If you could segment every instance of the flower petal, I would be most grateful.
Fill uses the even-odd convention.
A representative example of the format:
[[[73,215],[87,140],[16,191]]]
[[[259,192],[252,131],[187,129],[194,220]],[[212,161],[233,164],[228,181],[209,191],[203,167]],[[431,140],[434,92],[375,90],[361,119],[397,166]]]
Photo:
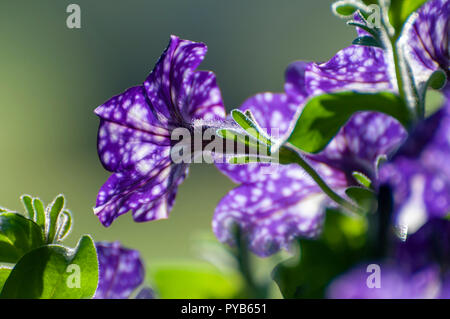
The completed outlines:
[[[153,157],[160,149],[170,145],[170,134],[168,130],[162,126],[154,116],[146,102],[144,93],[142,87],[134,87],[129,89],[122,94],[114,97],[96,109],[95,112],[101,119],[98,134],[98,148],[99,156],[105,168],[110,171],[116,171],[125,169],[125,167],[135,167],[136,163],[143,158]]]
[[[450,155],[450,102],[450,92],[448,87],[446,93],[447,98],[444,107],[417,126],[415,130],[389,163],[383,166],[380,171],[381,182],[389,184],[392,188],[394,197],[397,223],[404,224],[409,227],[408,232],[413,233],[431,217],[445,217],[450,211],[450,163],[448,159]]]
[[[183,123],[190,123],[192,119],[202,117],[208,119],[215,116],[219,117],[223,117],[224,111],[221,95],[216,83],[214,74],[210,72],[195,72],[195,70],[204,58],[207,48],[205,44],[180,39],[175,36],[171,36],[170,43],[153,70],[144,83],[145,91],[157,117],[163,123],[170,126],[178,126]]]
[[[407,23],[400,39],[400,45],[405,49],[407,59],[412,69],[416,84],[419,88],[423,89],[423,84],[427,82],[431,74],[439,68],[445,71],[449,76],[449,60],[450,56],[449,49],[449,35],[450,5],[450,1],[446,0],[433,0],[426,3],[418,10],[417,15],[413,16],[414,20]]]
[[[382,155],[388,156],[400,146],[407,136],[407,132],[400,123],[390,116],[376,112],[361,112],[353,115],[337,135],[323,151],[316,155],[312,155],[311,158],[326,163],[331,166],[344,171],[349,177],[353,171],[358,171],[366,175],[372,179],[376,179],[376,162],[378,157]]]
[[[305,101],[308,96],[308,92],[306,86],[306,71],[311,63],[301,61],[297,61],[290,64],[287,68],[285,74],[285,91],[290,100],[300,105]]]
[[[96,242],[99,265],[99,283],[94,299],[127,299],[136,288],[144,281],[145,273],[144,267],[138,251],[124,248],[117,242],[110,243],[106,242]]]
[[[383,90],[393,90],[388,73],[388,67],[386,63],[383,49],[371,47],[353,45],[340,51],[328,62],[321,64],[317,64],[313,63],[308,66],[305,74],[306,78],[306,85],[309,95],[316,95],[325,93],[329,93],[333,91],[354,90],[368,92],[373,92]]]
[[[172,207],[175,199],[177,188],[185,178],[187,174],[187,165],[183,164],[177,165],[171,165],[169,158],[167,161],[162,161],[159,167],[151,171],[150,175],[143,177],[137,177],[135,173],[116,173],[112,175],[102,187],[99,192],[97,199],[97,204],[94,211],[104,226],[108,227],[117,217],[132,210],[134,220],[140,222],[167,218]]]
[[[367,283],[371,274],[376,274],[366,270],[368,265],[364,265],[356,268],[341,276],[334,280],[329,287],[327,293],[328,298],[339,299],[400,299],[435,298],[439,290],[439,273],[437,267],[430,267],[416,273],[410,274],[403,269],[392,265],[380,265],[381,284],[379,288],[369,288]]]
[[[320,232],[324,215],[324,207],[328,200],[317,185],[297,165],[280,166],[280,167],[265,179],[254,183],[246,183],[229,192],[220,202],[215,211],[213,222],[213,230],[220,241],[233,244],[234,240],[232,228],[236,223],[246,235],[251,250],[259,256],[268,256],[283,248],[288,248],[291,242],[298,237],[314,237]],[[332,187],[341,187],[346,184],[345,176],[328,168],[328,181]],[[323,164],[317,168],[320,173],[326,173]]]

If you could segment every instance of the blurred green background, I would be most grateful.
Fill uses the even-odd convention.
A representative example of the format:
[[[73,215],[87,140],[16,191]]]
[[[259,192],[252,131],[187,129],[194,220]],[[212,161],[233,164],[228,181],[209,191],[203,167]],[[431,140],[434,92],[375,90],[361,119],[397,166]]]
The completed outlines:
[[[144,223],[133,223],[130,213],[121,217],[108,228],[103,227],[92,212],[98,189],[110,174],[102,168],[96,154],[96,137],[98,120],[93,113],[94,108],[113,96],[143,81],[166,46],[171,34],[192,40],[205,42],[210,50],[201,68],[213,70],[216,74],[228,110],[238,106],[249,96],[262,91],[281,91],[283,87],[284,68],[293,60],[307,60],[324,61],[351,42],[354,31],[331,14],[330,1],[324,0],[146,0],[109,1],[105,0],[67,1],[44,0],[38,1],[1,0],[0,7],[1,70],[0,76],[0,205],[15,210],[22,210],[18,197],[24,193],[39,196],[48,203],[59,193],[65,193],[69,208],[74,214],[75,226],[68,242],[73,245],[83,232],[92,234],[95,240],[119,240],[125,245],[139,250],[147,263],[162,259],[195,258],[191,240],[199,233],[212,233],[210,225],[215,206],[233,185],[211,165],[193,165],[188,180],[180,187],[175,207],[168,220]],[[66,24],[66,6],[75,2],[81,6],[81,29],[67,29]]]

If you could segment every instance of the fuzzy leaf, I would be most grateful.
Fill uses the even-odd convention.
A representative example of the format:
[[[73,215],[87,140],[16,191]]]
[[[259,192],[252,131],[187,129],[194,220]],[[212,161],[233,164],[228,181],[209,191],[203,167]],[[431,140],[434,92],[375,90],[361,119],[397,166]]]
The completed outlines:
[[[0,214],[0,262],[15,263],[25,254],[34,249],[38,248],[44,244],[43,238],[43,234],[40,227],[31,220],[24,217],[16,213],[7,212]]]
[[[48,240],[47,238],[48,243],[53,243],[56,234],[57,228],[57,224],[58,218],[64,206],[64,202],[65,200],[63,195],[58,195],[52,204],[50,204],[48,209],[49,213],[47,217],[48,229]]]
[[[96,290],[98,281],[98,266],[96,250],[91,237],[83,235],[74,251],[60,245],[51,245],[43,246],[30,252],[20,259],[14,268],[5,283],[2,291],[0,295],[1,298],[62,299],[70,299],[91,298],[94,294]]]

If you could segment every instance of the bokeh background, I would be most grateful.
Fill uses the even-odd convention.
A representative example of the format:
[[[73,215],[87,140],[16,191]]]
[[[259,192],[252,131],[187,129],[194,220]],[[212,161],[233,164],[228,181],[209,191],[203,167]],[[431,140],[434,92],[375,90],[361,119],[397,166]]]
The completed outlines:
[[[199,234],[212,234],[210,223],[216,204],[234,185],[209,164],[193,165],[188,179],[180,188],[175,206],[168,220],[143,223],[132,222],[131,213],[120,217],[108,229],[102,226],[92,211],[98,189],[110,174],[102,168],[96,153],[96,137],[98,120],[93,113],[94,108],[113,96],[143,81],[166,46],[171,34],[192,40],[205,42],[210,50],[201,68],[215,71],[228,110],[237,107],[248,97],[261,91],[282,91],[285,67],[293,60],[327,60],[340,49],[350,44],[354,31],[331,14],[329,0],[129,0],[125,1],[89,0],[66,1],[44,0],[37,1],[1,0],[0,5],[0,205],[15,210],[23,210],[18,197],[25,193],[40,197],[48,203],[60,192],[66,195],[67,205],[74,215],[75,226],[68,243],[74,245],[82,233],[92,234],[95,240],[119,240],[126,246],[138,249],[148,264],[158,260],[195,259],[196,253],[191,241]],[[75,2],[81,6],[81,29],[67,29],[66,24],[66,6]]]

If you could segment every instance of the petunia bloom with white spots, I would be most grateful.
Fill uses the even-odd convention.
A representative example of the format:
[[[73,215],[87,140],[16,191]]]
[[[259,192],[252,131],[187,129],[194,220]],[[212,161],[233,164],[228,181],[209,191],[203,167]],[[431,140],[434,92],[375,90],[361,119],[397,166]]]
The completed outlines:
[[[104,226],[108,226],[119,216],[131,210],[135,221],[139,222],[167,218],[174,203],[178,185],[183,181],[187,174],[188,164],[184,163],[174,164],[170,159],[171,145],[171,132],[178,127],[191,129],[196,120],[212,121],[224,118],[225,112],[220,91],[216,83],[215,75],[208,71],[195,71],[206,54],[207,48],[204,44],[181,39],[172,35],[169,44],[152,71],[143,84],[129,89],[123,93],[110,99],[94,111],[100,118],[100,125],[98,133],[98,153],[104,168],[114,173],[100,189],[94,211]]]
[[[352,45],[340,51],[330,60],[322,64],[311,63],[301,67],[305,69],[305,81],[307,85],[309,95],[314,95],[336,91],[353,90],[365,92],[390,91],[397,92],[397,84],[390,56],[382,48],[357,45]],[[414,14],[406,25],[399,40],[400,46],[404,52],[405,57],[413,73],[415,84],[422,95],[426,84],[432,73],[440,69],[449,74],[449,50],[448,43],[450,12],[450,0],[433,0],[428,2]],[[358,36],[369,35],[358,28]]]
[[[145,275],[145,270],[138,251],[133,250],[122,247],[119,242],[97,242],[96,244],[99,266],[99,281],[97,290],[94,299],[126,299],[143,283]]]
[[[216,209],[213,221],[213,230],[220,241],[234,244],[232,225],[237,224],[245,233],[251,250],[261,256],[268,256],[282,248],[287,249],[293,240],[300,237],[314,237],[320,233],[326,207],[334,205],[312,179],[296,164],[280,165],[267,171],[269,164],[252,163],[247,165],[217,164],[218,168],[235,182],[242,184],[228,193],[220,202]],[[324,151],[316,155],[310,155],[306,157],[310,164],[330,187],[343,196],[347,187],[357,184],[352,175],[352,171],[358,171],[372,178],[376,178],[376,160],[381,155],[389,155],[404,140],[406,133],[397,121],[382,113],[364,112],[353,116]],[[310,84],[305,79],[308,64],[297,62],[289,67],[286,73],[286,94],[263,93],[250,98],[241,106],[241,110],[250,110],[261,127],[271,129],[278,128],[280,136],[286,136],[300,106],[307,98],[307,92],[311,90]]]
[[[442,108],[417,126],[405,143],[391,160],[380,168],[380,181],[391,186],[393,193],[395,205],[395,224],[408,227],[408,233],[413,233],[431,218],[443,218],[450,213],[450,107],[450,86],[444,90],[446,100]]]

